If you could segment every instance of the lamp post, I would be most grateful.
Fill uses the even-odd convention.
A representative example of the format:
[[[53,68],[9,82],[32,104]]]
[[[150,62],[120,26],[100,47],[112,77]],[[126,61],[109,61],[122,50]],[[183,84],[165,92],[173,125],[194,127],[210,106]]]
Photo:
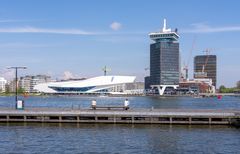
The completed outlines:
[[[10,67],[7,69],[15,69],[15,100],[17,105],[18,97],[18,84],[17,86],[18,78],[18,69],[27,69],[27,67]]]

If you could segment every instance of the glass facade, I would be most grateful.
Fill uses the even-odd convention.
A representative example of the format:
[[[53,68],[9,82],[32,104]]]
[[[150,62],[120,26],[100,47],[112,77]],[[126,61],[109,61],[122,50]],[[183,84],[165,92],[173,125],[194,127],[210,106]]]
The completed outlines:
[[[51,88],[59,92],[85,92],[96,87],[97,86],[83,87],[50,87],[52,86],[48,87]]]
[[[217,70],[217,59],[216,55],[198,55],[200,56],[195,56],[194,61],[194,78],[210,78],[211,80],[212,78],[213,84],[216,88],[216,84],[217,80],[216,78]],[[197,73],[202,72],[203,68],[203,67],[205,64],[204,71],[206,74],[206,76],[204,77],[198,77],[197,74]]]
[[[178,85],[179,83],[179,43],[174,41],[168,40],[170,41],[157,41],[157,42],[150,45],[150,79],[151,85]]]

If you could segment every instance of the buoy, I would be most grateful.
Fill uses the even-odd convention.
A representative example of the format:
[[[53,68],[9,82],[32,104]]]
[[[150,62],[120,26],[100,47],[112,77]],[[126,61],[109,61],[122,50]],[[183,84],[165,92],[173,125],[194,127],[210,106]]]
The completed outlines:
[[[222,99],[222,95],[217,95],[218,100],[219,99]]]

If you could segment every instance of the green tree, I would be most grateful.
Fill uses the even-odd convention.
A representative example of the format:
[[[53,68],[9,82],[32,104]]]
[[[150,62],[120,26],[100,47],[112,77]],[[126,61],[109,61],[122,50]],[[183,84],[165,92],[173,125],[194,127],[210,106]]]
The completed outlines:
[[[23,88],[18,88],[18,92],[19,94],[23,94],[25,91],[25,89]]]
[[[219,88],[219,92],[221,93],[225,93],[224,92],[226,88],[224,85],[221,85]]]

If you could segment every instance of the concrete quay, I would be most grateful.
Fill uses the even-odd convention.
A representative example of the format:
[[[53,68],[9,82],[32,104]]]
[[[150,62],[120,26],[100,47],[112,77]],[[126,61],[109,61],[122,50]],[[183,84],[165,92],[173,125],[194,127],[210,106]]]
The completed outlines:
[[[233,125],[240,126],[240,110],[234,110],[228,109],[229,110],[224,110],[188,109],[131,109],[127,110],[115,109],[110,110],[104,109],[99,109],[95,110],[91,109],[65,109],[57,108],[59,109],[43,108],[28,108],[24,110],[18,110],[6,108],[2,108],[0,111],[0,122],[23,122],[58,123],[116,123],[139,124],[137,123],[146,124],[185,124],[189,125],[194,124],[220,125]]]

